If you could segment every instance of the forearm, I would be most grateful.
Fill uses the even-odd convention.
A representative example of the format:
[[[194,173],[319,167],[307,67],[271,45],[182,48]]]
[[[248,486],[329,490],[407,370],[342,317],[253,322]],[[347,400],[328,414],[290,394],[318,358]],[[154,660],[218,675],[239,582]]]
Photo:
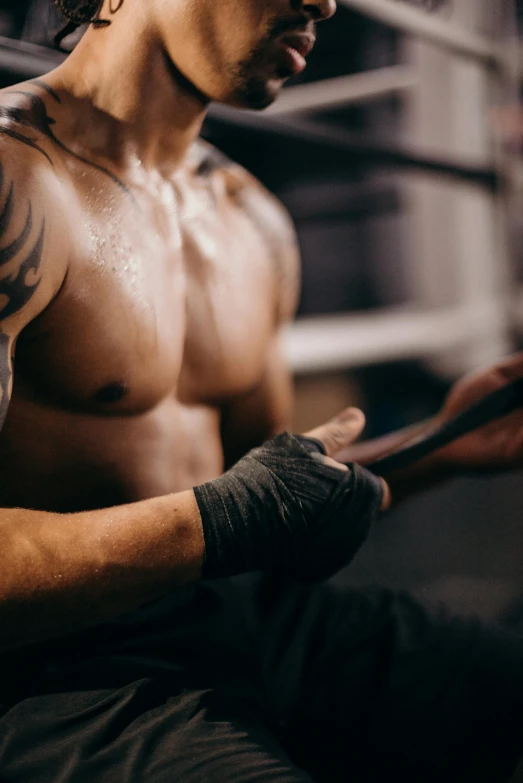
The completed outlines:
[[[162,595],[172,588],[195,581],[200,577],[204,553],[204,543],[200,517],[193,492],[189,491],[118,507],[75,514],[57,514],[19,509],[1,510],[2,553],[0,566],[0,650],[10,649],[68,633],[104,621]]]

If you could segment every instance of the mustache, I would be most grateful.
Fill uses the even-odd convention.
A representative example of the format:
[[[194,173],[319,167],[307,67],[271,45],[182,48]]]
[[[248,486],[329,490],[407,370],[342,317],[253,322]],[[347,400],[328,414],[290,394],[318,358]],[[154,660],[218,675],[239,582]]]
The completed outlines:
[[[299,19],[276,20],[270,28],[267,36],[269,39],[276,38],[286,33],[306,33],[315,36],[315,23],[307,17],[303,17]]]

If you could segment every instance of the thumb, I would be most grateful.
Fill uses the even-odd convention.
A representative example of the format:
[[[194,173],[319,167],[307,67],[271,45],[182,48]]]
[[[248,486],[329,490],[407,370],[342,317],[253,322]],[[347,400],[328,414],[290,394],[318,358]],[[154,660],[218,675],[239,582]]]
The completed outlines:
[[[365,426],[365,417],[362,411],[356,408],[347,408],[340,414],[326,423],[305,433],[305,437],[313,438],[322,442],[325,448],[327,456],[331,457],[335,454],[358,438]]]

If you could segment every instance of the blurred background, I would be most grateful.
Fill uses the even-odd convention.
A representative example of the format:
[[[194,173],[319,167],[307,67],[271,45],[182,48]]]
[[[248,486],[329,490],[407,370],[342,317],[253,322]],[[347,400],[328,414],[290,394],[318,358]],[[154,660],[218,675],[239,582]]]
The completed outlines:
[[[523,136],[521,42],[523,0],[338,0],[338,14],[320,27],[317,44],[304,75],[287,86],[278,102],[262,114],[213,107],[203,132],[207,138],[254,173],[284,201],[296,223],[303,259],[303,287],[298,320],[286,335],[286,350],[295,374],[297,397],[295,428],[302,431],[352,403],[366,412],[369,438],[434,415],[454,379],[523,346],[523,161],[521,154]],[[478,613],[489,619],[523,617],[523,473],[487,478],[464,478],[407,502],[381,523],[356,561],[337,578],[347,584],[369,583],[412,590],[430,600],[443,600],[458,611]],[[0,85],[4,86],[49,71],[63,56],[52,49],[52,37],[62,23],[50,0],[0,0]]]

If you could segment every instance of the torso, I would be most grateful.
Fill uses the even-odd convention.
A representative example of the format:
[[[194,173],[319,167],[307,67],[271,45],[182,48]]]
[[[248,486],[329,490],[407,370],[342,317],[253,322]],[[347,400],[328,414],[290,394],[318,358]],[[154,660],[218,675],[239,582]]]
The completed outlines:
[[[163,184],[155,199],[138,193],[136,203],[99,172],[74,161],[68,163],[72,185],[69,213],[63,219],[74,222],[75,245],[63,285],[54,300],[19,336],[16,347],[15,382],[11,403],[0,437],[0,506],[21,506],[60,511],[73,511],[124,503],[187,488],[218,475],[224,466],[220,435],[220,411],[225,402],[255,386],[262,375],[267,347],[275,330],[277,289],[276,261],[244,197],[279,219],[277,206],[237,167],[228,164],[199,144],[172,181]]]

